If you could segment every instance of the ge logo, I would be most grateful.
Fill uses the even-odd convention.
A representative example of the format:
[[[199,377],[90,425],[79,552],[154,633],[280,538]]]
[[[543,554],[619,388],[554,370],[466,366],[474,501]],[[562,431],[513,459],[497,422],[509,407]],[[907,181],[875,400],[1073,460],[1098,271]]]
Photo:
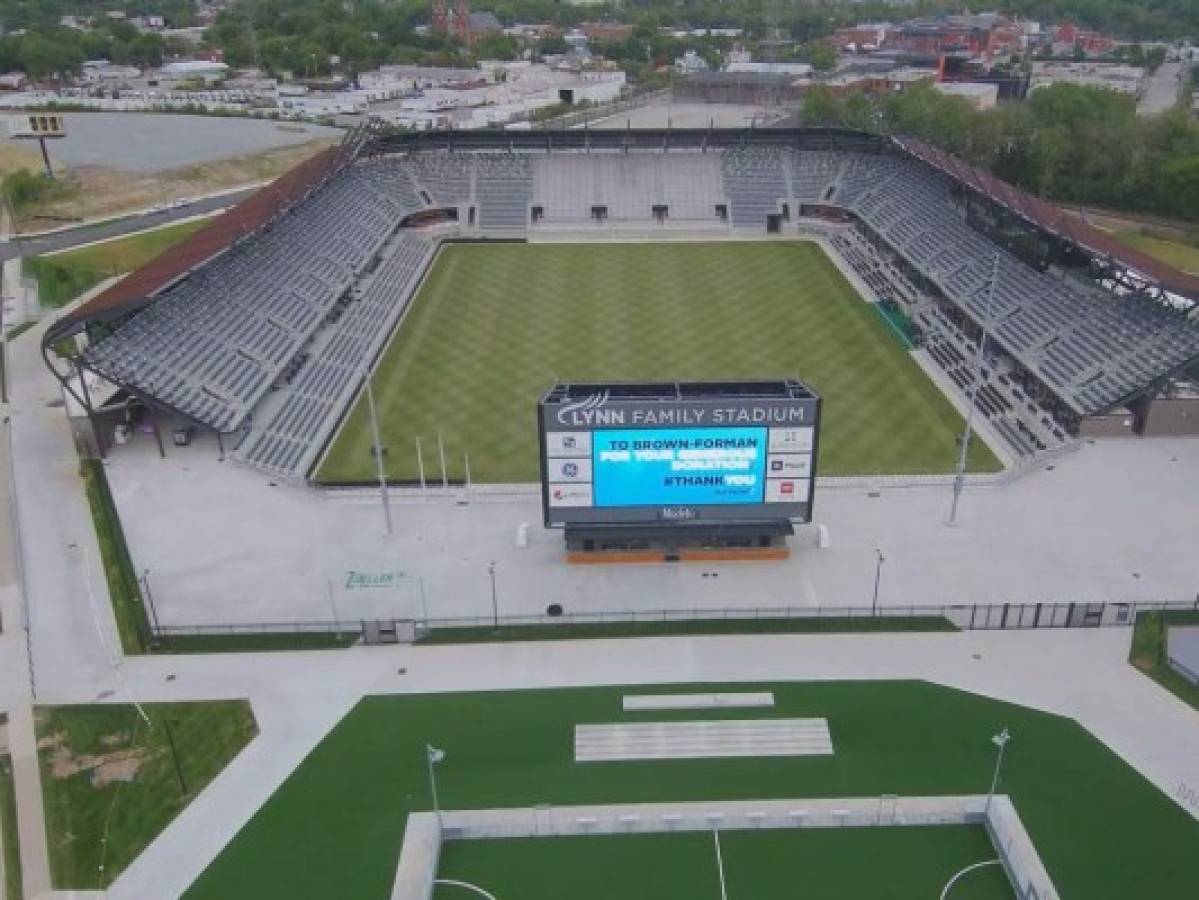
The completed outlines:
[[[579,468],[577,464],[572,462],[568,462],[563,465],[563,473],[565,477],[572,478],[578,475],[579,471]]]

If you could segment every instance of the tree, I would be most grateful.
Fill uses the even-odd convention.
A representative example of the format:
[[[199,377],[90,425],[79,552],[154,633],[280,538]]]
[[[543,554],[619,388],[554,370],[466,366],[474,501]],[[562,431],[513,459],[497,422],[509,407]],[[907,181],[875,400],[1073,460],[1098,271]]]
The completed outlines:
[[[800,52],[800,57],[812,66],[815,71],[821,72],[830,71],[836,67],[837,61],[837,54],[834,48],[826,42],[820,41],[815,41],[804,45]]]
[[[812,88],[804,95],[803,104],[800,111],[800,119],[803,125],[810,127],[840,125],[843,113],[841,102],[832,92],[829,88],[823,85],[817,85]]]

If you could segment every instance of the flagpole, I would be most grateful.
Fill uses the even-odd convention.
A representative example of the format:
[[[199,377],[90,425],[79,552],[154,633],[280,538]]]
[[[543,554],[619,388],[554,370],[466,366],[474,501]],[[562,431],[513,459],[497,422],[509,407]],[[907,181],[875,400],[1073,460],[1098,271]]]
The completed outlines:
[[[439,828],[441,827],[442,820],[439,803],[434,769],[435,757],[437,752],[433,746],[426,744],[426,755],[428,774],[434,810],[437,817]]]

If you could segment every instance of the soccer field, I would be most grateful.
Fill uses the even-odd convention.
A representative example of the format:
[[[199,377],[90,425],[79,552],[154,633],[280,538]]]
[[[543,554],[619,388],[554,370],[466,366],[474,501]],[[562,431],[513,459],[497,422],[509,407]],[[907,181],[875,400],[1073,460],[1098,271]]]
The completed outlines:
[[[430,743],[447,753],[436,772],[442,809],[458,809],[821,797],[923,796],[985,793],[995,766],[995,748],[989,738],[1005,726],[1012,732],[999,789],[1010,796],[1057,889],[1065,900],[1192,900],[1199,877],[1199,823],[1074,721],[923,682],[821,682],[720,685],[672,685],[669,691],[772,691],[774,708],[622,712],[622,687],[479,693],[366,697],[331,731],[213,861],[185,895],[192,900],[302,900],[337,897],[386,900],[393,885],[407,814],[432,809],[424,748]],[[835,751],[828,756],[629,761],[579,764],[574,759],[575,724],[758,717],[826,717]],[[739,879],[754,877],[740,867],[755,858],[826,856],[827,878],[855,861],[846,854],[812,849],[839,831],[810,829],[795,837],[804,847],[729,834],[729,873]],[[490,841],[465,849],[448,845],[444,873],[491,870]],[[652,868],[656,858],[617,842],[599,849],[633,861],[605,865],[600,878],[629,876],[616,866]],[[927,879],[958,859],[948,837],[912,877]],[[566,852],[540,875],[549,886],[582,871]],[[862,841],[919,840],[903,828],[859,829]],[[661,891],[651,900],[695,900],[686,883],[679,892]],[[729,899],[773,898],[740,880],[745,887]],[[540,900],[523,889],[499,894],[500,900]],[[684,867],[692,851],[681,844],[667,851]],[[699,844],[695,865],[710,873],[710,861]],[[852,877],[869,877],[873,863],[859,862]],[[552,895],[557,900],[589,898],[569,891]],[[834,893],[797,893],[792,896],[833,898]],[[770,866],[762,877],[773,880],[781,870]],[[937,900],[921,890],[905,897]],[[885,894],[859,890],[854,899]],[[889,872],[874,868],[883,885]],[[663,692],[642,686],[633,693]]]
[[[725,883],[729,900],[793,900],[810,897],[826,900],[936,900],[951,876],[970,865],[996,856],[983,826],[937,826],[751,831],[723,831],[719,839]],[[674,900],[721,900],[713,835],[707,833],[502,840],[449,841],[443,844],[438,878],[477,884],[502,900],[613,900]],[[1016,896],[1002,868],[992,865],[964,876],[951,893],[953,900],[1012,900]],[[434,900],[466,900],[471,896],[460,888],[442,885],[434,892]]]
[[[883,319],[860,297],[816,243],[778,242],[451,245],[444,248],[376,369],[374,385],[389,478],[415,480],[419,437],[427,479],[440,480],[438,433],[444,445],[448,478],[463,479],[466,455],[475,482],[533,482],[539,480],[535,403],[555,381],[650,380],[799,377],[824,396],[819,466],[821,475],[944,473],[952,470],[963,419],[909,356]],[[376,477],[366,399],[360,396],[317,472],[320,482],[366,481]],[[994,471],[1000,466],[990,449],[976,440],[969,461],[974,471]]]

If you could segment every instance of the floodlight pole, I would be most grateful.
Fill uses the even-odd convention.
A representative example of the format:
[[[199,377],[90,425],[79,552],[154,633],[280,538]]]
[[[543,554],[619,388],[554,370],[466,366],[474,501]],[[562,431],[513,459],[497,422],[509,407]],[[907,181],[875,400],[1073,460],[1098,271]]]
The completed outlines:
[[[491,597],[493,609],[493,624],[494,630],[498,632],[499,628],[498,615],[498,602],[496,586],[495,567],[495,561],[490,561],[488,569],[490,578],[491,592]]]
[[[969,397],[969,405],[956,468],[950,512],[946,524],[951,526],[956,524],[956,515],[960,497],[964,488],[968,451],[973,431],[973,420],[977,403],[977,397],[981,387],[983,361],[987,336],[987,328],[990,321],[999,262],[998,251],[993,258],[992,272],[989,281],[986,304],[975,356],[974,376]]]
[[[373,448],[380,491],[381,502],[384,514],[386,535],[390,536],[393,531],[392,519],[390,510],[387,483],[382,454],[382,450],[377,413],[370,371],[364,367],[364,376],[372,433]]]
[[[885,558],[880,548],[876,548],[877,559],[872,602],[872,615],[877,616],[878,608],[878,600],[882,566],[885,561]]]
[[[431,793],[435,814],[438,820],[439,829],[441,825],[441,813],[439,803],[435,776],[433,747],[426,745],[426,754],[427,767]]]
[[[997,758],[992,781],[987,798],[986,807],[986,811],[989,812],[993,797],[997,788],[1002,764],[1006,747],[1011,738],[1009,730],[1005,727],[999,734],[994,736],[992,740],[998,748]]]

